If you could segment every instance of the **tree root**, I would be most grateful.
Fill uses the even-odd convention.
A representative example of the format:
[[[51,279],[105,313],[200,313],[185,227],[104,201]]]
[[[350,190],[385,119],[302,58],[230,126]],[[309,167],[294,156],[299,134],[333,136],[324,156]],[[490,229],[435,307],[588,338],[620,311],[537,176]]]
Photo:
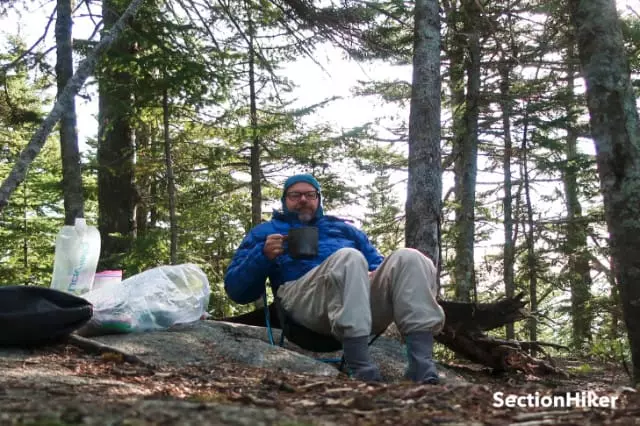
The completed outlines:
[[[138,357],[132,354],[130,354],[121,350],[98,342],[94,340],[79,336],[73,332],[67,339],[68,343],[90,353],[96,353],[101,355],[111,353],[121,357],[123,361],[132,364],[140,365],[151,370],[157,369],[155,365],[144,361]]]

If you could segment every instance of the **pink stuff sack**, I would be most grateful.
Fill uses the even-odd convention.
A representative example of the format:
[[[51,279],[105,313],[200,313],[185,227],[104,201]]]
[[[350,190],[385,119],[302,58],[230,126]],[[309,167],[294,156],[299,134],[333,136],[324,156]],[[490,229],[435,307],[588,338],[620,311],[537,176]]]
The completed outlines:
[[[93,289],[98,289],[102,288],[106,286],[110,286],[119,284],[122,280],[122,270],[105,270],[107,271],[96,272],[94,280]]]

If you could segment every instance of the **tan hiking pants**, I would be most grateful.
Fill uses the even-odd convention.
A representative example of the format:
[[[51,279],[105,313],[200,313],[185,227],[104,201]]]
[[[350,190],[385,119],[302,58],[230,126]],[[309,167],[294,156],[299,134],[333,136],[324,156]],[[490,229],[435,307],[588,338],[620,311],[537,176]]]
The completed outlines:
[[[281,299],[283,307],[296,322],[318,333],[334,335],[337,339],[365,336],[381,333],[394,321],[402,334],[420,331],[440,332],[444,324],[445,316],[443,310],[436,300],[436,269],[431,260],[416,250],[405,248],[397,250],[387,257],[371,278],[368,272],[368,264],[362,253],[352,248],[342,248],[319,265],[297,280],[282,284],[276,293]]]

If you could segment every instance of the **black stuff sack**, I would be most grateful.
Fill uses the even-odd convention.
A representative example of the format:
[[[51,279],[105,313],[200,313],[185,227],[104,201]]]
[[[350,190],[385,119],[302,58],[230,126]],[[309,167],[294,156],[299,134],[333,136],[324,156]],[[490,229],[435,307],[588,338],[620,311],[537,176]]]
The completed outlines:
[[[9,286],[0,288],[0,346],[31,347],[54,343],[59,341],[89,321],[93,313],[93,307],[91,303],[80,297],[53,289],[33,286]]]

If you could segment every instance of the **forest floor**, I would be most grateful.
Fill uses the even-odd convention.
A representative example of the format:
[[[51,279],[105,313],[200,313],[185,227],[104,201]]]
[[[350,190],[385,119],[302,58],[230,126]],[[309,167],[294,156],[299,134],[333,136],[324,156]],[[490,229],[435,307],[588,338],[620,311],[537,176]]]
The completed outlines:
[[[72,346],[62,344],[20,356],[0,356],[0,425],[282,425],[418,425],[429,424],[448,425],[461,424],[529,426],[555,424],[584,426],[606,424],[625,425],[640,424],[640,393],[628,387],[628,377],[619,367],[602,364],[563,361],[558,364],[571,374],[569,378],[516,375],[491,375],[484,369],[475,365],[447,364],[449,368],[464,377],[470,385],[416,385],[411,383],[365,384],[341,376],[334,378],[302,375],[242,366],[222,359],[218,359],[213,370],[189,366],[174,368],[154,368],[126,363],[116,354],[90,355]],[[585,407],[536,407],[536,397],[555,396],[556,402],[568,392],[584,392],[586,403],[591,398],[616,397],[615,408]],[[513,394],[527,407],[495,407],[495,403]],[[537,399],[541,406],[547,400]]]

